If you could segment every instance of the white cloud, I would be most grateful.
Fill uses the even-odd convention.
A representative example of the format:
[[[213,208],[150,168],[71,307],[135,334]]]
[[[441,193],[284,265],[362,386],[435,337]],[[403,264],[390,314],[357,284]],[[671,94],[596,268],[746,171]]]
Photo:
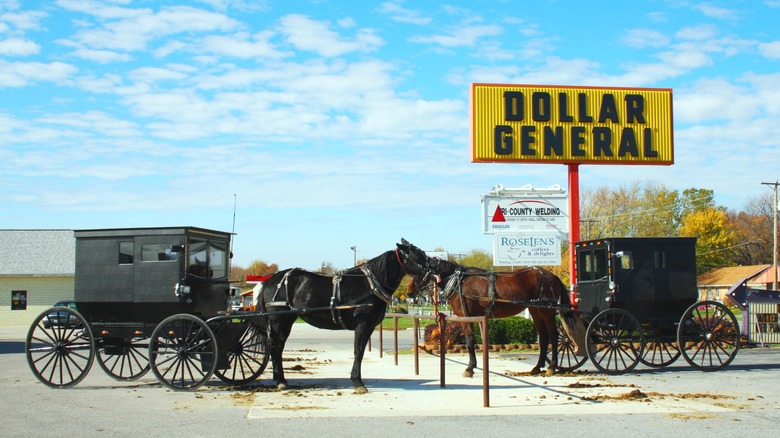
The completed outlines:
[[[503,30],[500,26],[492,25],[466,25],[450,28],[446,34],[427,36],[415,36],[410,38],[410,42],[439,45],[445,47],[450,48],[466,46],[473,47],[477,45],[478,41],[484,37],[496,36],[502,34]]]
[[[69,64],[58,62],[47,63],[33,62],[9,62],[0,60],[0,88],[5,87],[16,87],[28,85],[35,82],[58,82],[63,81],[71,77],[77,72],[77,68]]]
[[[640,48],[651,47],[663,47],[670,43],[670,39],[661,32],[650,29],[629,29],[623,39],[624,42],[630,47]]]
[[[680,39],[698,41],[710,39],[714,38],[718,33],[716,25],[699,25],[698,26],[688,27],[682,29],[677,32],[676,37]]]
[[[358,51],[363,52],[370,52],[375,50],[385,42],[370,29],[359,29],[353,39],[346,38],[333,31],[327,21],[317,21],[303,15],[292,14],[280,18],[280,32],[286,36],[288,42],[300,50],[310,51],[326,57],[339,56]]]
[[[0,55],[9,56],[26,56],[36,54],[40,51],[41,46],[33,41],[17,38],[11,38],[0,41]]]
[[[715,6],[707,2],[692,4],[692,9],[696,10],[700,12],[704,15],[708,17],[727,20],[739,18],[738,12],[734,10]]]
[[[253,58],[280,58],[291,55],[291,53],[278,50],[270,40],[275,35],[270,31],[263,31],[250,35],[247,33],[242,33],[231,35],[213,35],[204,37],[198,47],[204,51],[210,53],[244,59]]]
[[[225,15],[185,6],[177,6],[163,7],[157,12],[147,9],[135,9],[111,7],[73,0],[59,2],[64,7],[93,16],[99,23],[83,27],[77,32],[73,39],[80,44],[93,49],[100,49],[124,51],[144,50],[150,42],[163,37],[181,34],[216,31],[228,31],[239,27],[239,23]]]
[[[774,41],[767,43],[762,43],[758,45],[758,49],[760,54],[765,57],[771,59],[780,59],[780,41]]]
[[[388,16],[391,20],[418,25],[428,25],[433,20],[429,17],[425,17],[422,13],[417,10],[405,8],[402,4],[405,3],[402,1],[391,1],[382,3],[379,7],[379,12]]]

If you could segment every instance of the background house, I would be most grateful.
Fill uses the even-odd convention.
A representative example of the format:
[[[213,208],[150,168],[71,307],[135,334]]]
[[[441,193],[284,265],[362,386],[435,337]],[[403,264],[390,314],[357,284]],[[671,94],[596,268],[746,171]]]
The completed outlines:
[[[770,264],[762,265],[739,266],[718,268],[705,272],[697,277],[697,281],[700,300],[716,300],[730,305],[730,300],[726,299],[726,293],[736,284],[747,280],[747,286],[751,288],[764,289],[771,289],[771,281],[769,287],[760,281],[761,277],[766,271],[770,271]]]
[[[74,295],[75,265],[75,238],[72,230],[6,230],[0,230],[0,325],[7,326],[29,325],[36,316],[59,301],[73,299]]]

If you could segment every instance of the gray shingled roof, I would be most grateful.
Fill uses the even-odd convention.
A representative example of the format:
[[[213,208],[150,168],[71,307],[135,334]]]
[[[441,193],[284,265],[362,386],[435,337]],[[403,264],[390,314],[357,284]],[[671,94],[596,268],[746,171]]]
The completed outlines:
[[[0,275],[6,276],[13,275],[75,275],[75,240],[73,230],[13,230],[5,229],[0,231]]]

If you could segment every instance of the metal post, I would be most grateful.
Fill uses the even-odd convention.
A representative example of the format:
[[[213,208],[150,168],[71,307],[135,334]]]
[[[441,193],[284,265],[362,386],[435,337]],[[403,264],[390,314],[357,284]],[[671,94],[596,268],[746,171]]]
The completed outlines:
[[[579,164],[568,164],[568,175],[569,197],[568,201],[569,213],[569,261],[570,283],[573,286],[576,282],[576,267],[574,261],[575,252],[574,243],[580,240],[580,232],[579,177]]]
[[[763,185],[768,185],[773,186],[774,190],[773,211],[773,272],[773,290],[778,291],[778,217],[778,186],[780,182],[777,181],[773,183],[762,182]]]

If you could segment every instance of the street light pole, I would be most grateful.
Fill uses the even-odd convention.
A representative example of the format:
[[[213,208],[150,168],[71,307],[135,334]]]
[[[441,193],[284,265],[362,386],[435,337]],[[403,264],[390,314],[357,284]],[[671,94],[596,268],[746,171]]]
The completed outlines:
[[[357,265],[356,260],[356,246],[352,246],[351,249],[353,252],[353,266],[355,266]]]
[[[777,181],[773,183],[762,182],[763,185],[773,186],[774,190],[773,211],[773,266],[773,290],[778,291],[778,217],[778,186],[780,183]]]

